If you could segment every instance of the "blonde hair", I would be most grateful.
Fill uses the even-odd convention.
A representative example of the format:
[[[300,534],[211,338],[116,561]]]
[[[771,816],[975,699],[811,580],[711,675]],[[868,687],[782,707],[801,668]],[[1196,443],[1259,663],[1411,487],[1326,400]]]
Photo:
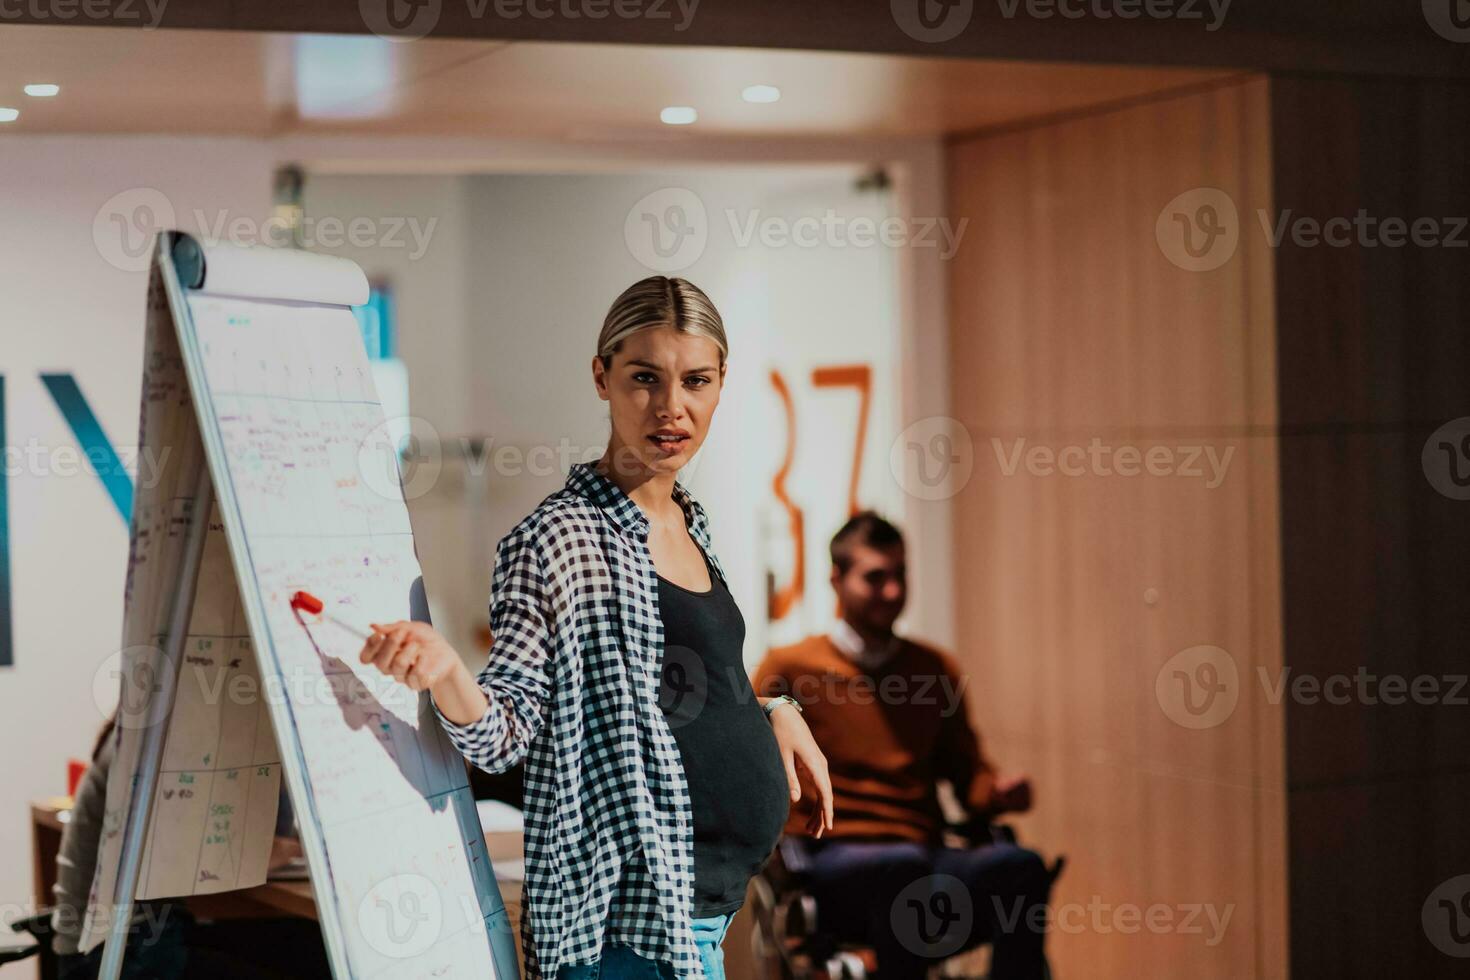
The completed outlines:
[[[641,330],[661,326],[670,326],[683,333],[706,337],[718,346],[722,369],[728,356],[728,345],[721,316],[708,296],[694,284],[682,278],[652,276],[636,282],[616,298],[606,315],[597,344],[597,352],[605,367],[610,367],[613,355],[619,350],[624,339]]]

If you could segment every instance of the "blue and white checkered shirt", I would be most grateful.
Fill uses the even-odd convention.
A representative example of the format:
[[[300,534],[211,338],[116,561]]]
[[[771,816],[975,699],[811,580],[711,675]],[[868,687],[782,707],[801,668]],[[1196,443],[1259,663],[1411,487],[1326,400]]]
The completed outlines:
[[[489,616],[494,646],[477,680],[490,702],[482,719],[461,727],[438,715],[454,744],[467,759],[486,771],[498,773],[525,759],[525,876],[521,925],[527,980],[554,979],[561,966],[597,961],[605,941],[621,942],[647,958],[668,961],[681,979],[703,977],[690,922],[693,884],[692,810],[680,752],[658,701],[663,636],[655,571],[648,547],[649,521],[623,490],[587,463],[576,463],[563,489],[548,496],[498,543]],[[705,511],[677,480],[672,495],[683,511],[691,534],[724,582],[725,574],[712,551]]]

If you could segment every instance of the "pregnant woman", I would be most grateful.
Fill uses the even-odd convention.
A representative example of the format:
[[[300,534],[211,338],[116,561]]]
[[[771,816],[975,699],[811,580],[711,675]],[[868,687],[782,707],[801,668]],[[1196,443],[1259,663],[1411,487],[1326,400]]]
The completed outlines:
[[[725,377],[728,345],[720,316],[706,294],[685,280],[658,276],[639,281],[617,298],[606,316],[591,367],[598,396],[610,405],[611,431],[606,452],[596,463],[575,463],[563,488],[547,497],[497,545],[490,610],[493,647],[477,679],[441,635],[422,622],[377,623],[360,657],[415,690],[427,690],[453,743],[475,766],[498,773],[524,760],[526,874],[521,935],[529,980],[614,980],[724,977],[720,944],[752,877],[771,854],[790,808],[807,785],[817,804],[807,830],[818,838],[833,822],[827,766],[792,698],[755,698],[740,656],[745,625],[711,544],[706,512],[676,477],[707,436]]]

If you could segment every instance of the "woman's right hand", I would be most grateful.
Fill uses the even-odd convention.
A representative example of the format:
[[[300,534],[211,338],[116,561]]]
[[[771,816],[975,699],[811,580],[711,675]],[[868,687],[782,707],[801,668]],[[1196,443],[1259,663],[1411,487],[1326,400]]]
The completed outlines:
[[[360,662],[374,666],[383,673],[416,691],[426,690],[442,680],[457,666],[463,667],[459,656],[442,636],[429,624],[413,621],[398,621],[386,624],[371,623],[373,632],[366,641],[360,654]]]
[[[398,621],[386,624],[371,624],[373,631],[361,649],[360,662],[373,665],[380,671],[416,691],[428,690],[442,714],[454,724],[468,724],[482,717],[489,703],[457,652],[438,631],[428,624],[414,621]]]

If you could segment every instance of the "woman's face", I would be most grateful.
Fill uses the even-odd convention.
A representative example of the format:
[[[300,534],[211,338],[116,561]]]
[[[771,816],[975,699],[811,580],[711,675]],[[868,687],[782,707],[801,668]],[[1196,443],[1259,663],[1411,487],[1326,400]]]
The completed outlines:
[[[593,374],[600,398],[610,403],[614,465],[628,471],[641,467],[652,473],[676,472],[692,458],[704,441],[720,394],[724,376],[717,344],[706,337],[682,333],[668,326],[643,329],[626,338],[606,370],[598,356],[593,359]]]

